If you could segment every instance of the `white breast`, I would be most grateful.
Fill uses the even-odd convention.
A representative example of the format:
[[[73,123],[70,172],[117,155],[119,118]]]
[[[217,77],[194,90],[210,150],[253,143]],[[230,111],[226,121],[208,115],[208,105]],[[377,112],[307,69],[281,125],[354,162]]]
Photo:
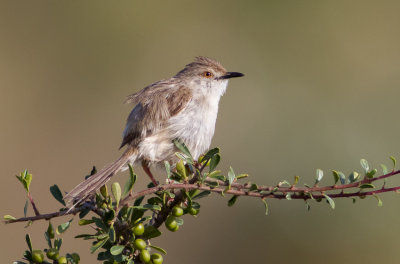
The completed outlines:
[[[182,140],[187,146],[191,152],[192,156],[196,159],[210,147],[211,141],[214,134],[218,110],[218,105],[221,97],[225,91],[228,81],[218,82],[218,87],[212,87],[206,91],[198,89],[195,93],[185,109],[177,115],[170,118],[167,126],[156,134],[146,138],[140,145],[140,150],[141,156],[152,161],[157,162],[173,158],[175,150],[173,144],[171,143],[173,139],[178,138]]]

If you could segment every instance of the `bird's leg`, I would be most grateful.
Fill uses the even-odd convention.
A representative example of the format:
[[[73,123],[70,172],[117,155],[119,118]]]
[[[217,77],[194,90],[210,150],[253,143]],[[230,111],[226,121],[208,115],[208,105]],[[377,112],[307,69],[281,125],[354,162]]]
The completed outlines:
[[[152,174],[148,165],[148,162],[144,160],[142,160],[142,167],[145,172],[149,177],[155,186],[159,185],[158,184],[158,182],[157,182]]]

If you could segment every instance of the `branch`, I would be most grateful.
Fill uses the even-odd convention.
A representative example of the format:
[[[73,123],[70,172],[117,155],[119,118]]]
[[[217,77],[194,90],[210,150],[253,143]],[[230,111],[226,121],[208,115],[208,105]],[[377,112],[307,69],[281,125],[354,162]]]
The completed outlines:
[[[291,193],[290,199],[300,199],[304,200],[313,199],[325,199],[326,192],[340,190],[340,193],[330,193],[329,197],[334,198],[359,197],[372,196],[381,193],[392,192],[400,190],[400,186],[396,186],[388,188],[384,187],[378,189],[367,191],[360,190],[347,193],[343,191],[347,189],[358,188],[362,185],[370,183],[400,174],[400,169],[374,178],[364,178],[363,180],[348,184],[325,186],[321,187],[317,186],[309,187],[294,187],[262,186],[252,190],[252,185],[248,183],[242,184],[234,182],[230,185],[224,181],[207,178],[203,185],[196,181],[197,176],[186,183],[172,183],[161,185],[143,190],[139,192],[132,193],[123,199],[120,204],[124,205],[142,196],[146,196],[167,190],[179,190],[176,194],[175,199],[165,211],[160,213],[155,220],[155,226],[158,227],[164,222],[169,213],[171,208],[185,199],[180,190],[200,190],[223,194],[229,194],[237,196],[257,197],[263,199],[267,198],[282,199],[287,198],[287,193]],[[10,223],[32,221],[42,220],[43,219],[48,220],[52,218],[68,215],[74,215],[89,208],[96,213],[99,214],[96,210],[94,202],[89,202],[81,206],[70,211],[66,210],[52,213],[38,215],[30,217],[26,217],[5,221],[5,223]],[[207,186],[207,183],[217,183],[218,187]]]

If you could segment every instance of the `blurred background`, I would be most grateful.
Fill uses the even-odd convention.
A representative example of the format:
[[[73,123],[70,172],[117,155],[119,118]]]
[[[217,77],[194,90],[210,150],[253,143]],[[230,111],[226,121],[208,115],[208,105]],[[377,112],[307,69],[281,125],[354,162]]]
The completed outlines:
[[[133,106],[123,104],[125,97],[153,82],[172,76],[199,55],[217,58],[228,70],[244,72],[247,76],[231,81],[226,95],[222,98],[213,145],[222,148],[221,169],[226,172],[231,164],[237,173],[249,173],[253,182],[272,186],[285,179],[291,181],[295,175],[301,176],[301,183],[313,183],[317,167],[325,171],[324,184],[332,184],[331,169],[341,170],[347,175],[354,170],[361,171],[359,160],[365,157],[373,168],[382,163],[390,164],[389,155],[400,157],[398,109],[400,78],[400,2],[359,0],[349,1],[243,1],[229,0],[213,1],[163,0],[81,1],[13,1],[0,2],[0,113],[1,215],[23,216],[25,192],[14,176],[26,168],[33,173],[31,192],[41,213],[53,212],[60,204],[50,196],[49,187],[57,183],[63,191],[68,191],[83,179],[94,164],[100,168],[116,159],[121,153],[118,149],[126,118]],[[353,204],[350,199],[336,200],[336,209],[332,210],[326,203],[311,203],[311,211],[307,212],[303,201],[269,201],[270,215],[265,217],[262,201],[241,197],[233,208],[225,206],[228,199],[215,195],[203,200],[200,215],[196,218],[186,215],[184,226],[176,233],[168,232],[153,242],[169,251],[165,263],[397,263],[400,228],[398,223],[400,200],[398,194],[382,194],[383,207],[378,207],[375,199],[371,197]],[[24,236],[30,232],[35,249],[46,246],[42,235],[48,224],[43,220],[26,229],[23,224],[0,225],[1,237],[0,254],[4,263],[20,260],[26,247]],[[77,226],[77,216],[72,227],[64,235],[63,252],[79,252],[83,263],[95,263],[96,256],[89,253],[90,243],[72,237],[89,230]],[[143,188],[148,180],[138,168],[139,178],[137,190]],[[122,173],[112,180],[124,182],[127,175]],[[66,222],[70,217],[53,220],[53,225]],[[396,180],[390,179],[387,184],[395,184]],[[164,175],[159,173],[157,179],[163,179]]]

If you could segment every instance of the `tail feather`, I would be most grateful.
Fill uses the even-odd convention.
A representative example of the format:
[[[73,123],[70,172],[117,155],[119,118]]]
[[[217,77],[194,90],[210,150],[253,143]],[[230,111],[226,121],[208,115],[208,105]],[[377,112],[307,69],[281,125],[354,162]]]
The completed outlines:
[[[64,199],[66,203],[70,210],[82,201],[89,197],[93,193],[100,188],[116,173],[129,161],[132,162],[132,152],[126,151],[121,157],[111,164],[101,170],[84,181],[79,184],[75,187],[66,195]]]

